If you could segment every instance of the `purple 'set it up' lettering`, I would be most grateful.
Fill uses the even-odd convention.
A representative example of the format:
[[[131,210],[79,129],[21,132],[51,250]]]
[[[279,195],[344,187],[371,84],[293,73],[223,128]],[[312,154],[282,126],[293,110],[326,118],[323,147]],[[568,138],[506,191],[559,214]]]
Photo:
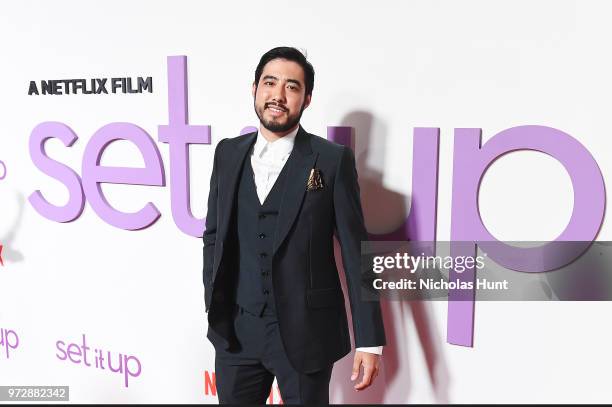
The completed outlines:
[[[493,260],[510,269],[529,272],[539,272],[530,267],[537,250],[510,247],[501,243],[486,230],[478,210],[478,194],[481,180],[489,166],[504,153],[522,150],[538,151],[550,155],[562,163],[570,176],[574,191],[574,205],[570,222],[556,241],[577,241],[590,242],[595,239],[602,224],[605,208],[605,188],[602,174],[594,158],[582,144],[568,134],[547,126],[518,126],[502,131],[481,146],[481,129],[455,129],[451,214],[452,256],[473,255],[477,245],[485,250]],[[101,219],[118,228],[129,230],[143,229],[155,223],[161,214],[151,201],[134,213],[124,213],[110,206],[99,187],[103,183],[113,183],[164,187],[165,183],[163,162],[154,141],[146,131],[131,123],[111,123],[98,130],[86,146],[82,164],[82,178],[71,168],[48,157],[44,149],[45,142],[54,136],[70,148],[79,137],[64,123],[46,122],[36,126],[32,132],[29,144],[32,161],[41,171],[63,183],[69,191],[69,201],[61,206],[48,203],[38,189],[29,196],[30,204],[45,218],[59,222],[69,222],[78,218],[83,210],[86,198]],[[189,144],[211,144],[211,126],[189,125],[188,116],[186,56],[168,57],[168,125],[158,126],[158,141],[169,144],[171,209],[174,222],[183,233],[200,238],[204,228],[204,219],[195,218],[190,209],[189,172]],[[405,240],[431,242],[436,241],[439,128],[414,128],[411,211],[405,220],[394,232],[369,236],[373,240]],[[457,300],[456,293],[449,294],[448,342],[456,345],[473,346],[474,307],[473,298]],[[128,140],[137,147],[144,159],[144,168],[105,167],[100,165],[100,158],[106,147],[116,140]],[[350,147],[352,129],[348,127],[328,127],[328,138]],[[459,275],[451,276],[467,281],[475,279],[474,271],[467,270]]]

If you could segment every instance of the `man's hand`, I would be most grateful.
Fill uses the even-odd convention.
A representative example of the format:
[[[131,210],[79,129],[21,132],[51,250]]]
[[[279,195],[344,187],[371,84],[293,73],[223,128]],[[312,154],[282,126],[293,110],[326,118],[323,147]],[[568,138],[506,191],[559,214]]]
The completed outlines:
[[[366,352],[356,351],[354,359],[351,381],[355,381],[358,377],[360,372],[360,368],[363,364],[363,376],[361,381],[354,386],[355,390],[359,391],[365,389],[371,385],[379,372],[380,355]]]

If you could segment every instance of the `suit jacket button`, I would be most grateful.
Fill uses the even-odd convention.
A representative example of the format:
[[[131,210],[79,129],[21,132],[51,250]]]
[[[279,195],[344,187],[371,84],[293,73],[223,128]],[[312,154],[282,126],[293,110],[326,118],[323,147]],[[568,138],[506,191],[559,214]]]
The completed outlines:
[[[263,292],[264,295],[268,295],[269,293],[270,292],[266,289],[264,289]]]
[[[263,258],[264,258],[268,255],[264,252],[262,252],[261,254],[260,252],[260,257]]]
[[[263,233],[262,233],[257,236],[261,239],[262,239],[266,237],[267,236]]]

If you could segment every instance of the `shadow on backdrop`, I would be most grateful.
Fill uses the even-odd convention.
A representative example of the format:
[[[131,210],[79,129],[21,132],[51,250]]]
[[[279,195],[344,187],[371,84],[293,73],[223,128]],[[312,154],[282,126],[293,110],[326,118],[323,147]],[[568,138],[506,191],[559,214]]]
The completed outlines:
[[[411,328],[416,328],[416,334],[422,349],[432,391],[432,398],[437,403],[448,403],[449,372],[443,356],[443,338],[437,330],[433,318],[433,311],[430,303],[421,301],[389,301],[381,300],[381,306],[388,345],[384,347],[380,374],[372,386],[364,391],[356,392],[353,387],[356,382],[350,382],[354,351],[339,361],[335,365],[330,386],[330,401],[334,403],[374,404],[393,403],[408,403],[414,390],[412,377],[416,373],[410,371],[410,365],[414,366],[411,358],[419,358],[421,353],[414,349],[410,349],[411,337],[415,332]],[[392,231],[403,223],[409,212],[406,204],[410,198],[384,187],[384,171],[370,166],[372,162],[381,163],[381,169],[385,162],[385,149],[388,143],[386,129],[383,123],[376,122],[372,114],[365,111],[353,111],[345,116],[340,125],[352,128],[353,148],[356,140],[367,148],[361,153],[356,150],[356,161],[365,220],[369,233],[386,233]],[[336,241],[335,248],[336,259],[341,259],[339,246]],[[341,278],[343,290],[347,299],[345,279]],[[409,175],[412,169],[407,165],[403,170]],[[344,274],[340,260],[337,268]],[[410,240],[418,240],[419,236],[410,236]],[[410,314],[414,324],[408,323]]]
[[[14,242],[22,220],[25,208],[25,199],[22,193],[18,191],[17,195],[18,209],[18,214],[13,220],[5,235],[0,238],[0,243],[3,247],[2,252],[2,258],[5,264],[12,262],[19,262],[24,260],[23,254],[14,247],[15,242]],[[6,219],[2,219],[4,222]]]

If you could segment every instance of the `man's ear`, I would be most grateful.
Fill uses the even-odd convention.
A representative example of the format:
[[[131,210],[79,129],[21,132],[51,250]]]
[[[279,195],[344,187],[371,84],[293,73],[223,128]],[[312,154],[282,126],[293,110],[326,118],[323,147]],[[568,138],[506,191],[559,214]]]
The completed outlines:
[[[306,96],[304,104],[304,108],[302,109],[306,109],[310,104],[312,95],[311,94]]]
[[[256,83],[254,82],[253,81],[252,90],[252,94],[253,98],[255,98],[257,87]]]

